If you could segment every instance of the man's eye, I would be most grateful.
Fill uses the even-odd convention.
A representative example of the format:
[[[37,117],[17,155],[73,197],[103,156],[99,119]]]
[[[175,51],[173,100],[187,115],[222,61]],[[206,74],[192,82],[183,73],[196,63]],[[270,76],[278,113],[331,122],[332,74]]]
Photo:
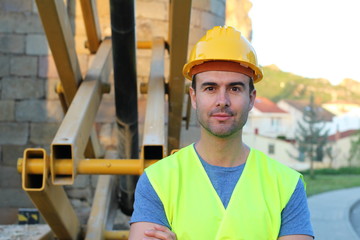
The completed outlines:
[[[232,87],[231,90],[235,92],[237,92],[241,90],[240,87]]]
[[[207,91],[212,91],[216,88],[212,87],[208,87],[204,89]]]

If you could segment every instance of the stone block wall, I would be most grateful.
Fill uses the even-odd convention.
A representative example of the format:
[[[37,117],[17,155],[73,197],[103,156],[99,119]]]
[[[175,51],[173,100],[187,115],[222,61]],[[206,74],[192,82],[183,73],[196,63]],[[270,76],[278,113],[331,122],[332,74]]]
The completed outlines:
[[[10,208],[29,207],[33,206],[21,188],[21,180],[16,168],[17,159],[22,156],[25,148],[36,147],[45,148],[50,155],[49,146],[64,116],[59,100],[54,90],[59,79],[57,70],[47,42],[34,0],[0,0],[0,165],[0,208]],[[157,36],[168,37],[169,0],[136,0],[136,33],[138,41],[148,41]],[[189,39],[190,47],[204,34],[206,30],[216,25],[225,25],[225,0],[193,0],[191,19],[191,29]],[[116,140],[114,94],[112,87],[111,93],[104,95],[96,120],[96,127],[101,142],[106,149],[116,149]],[[66,1],[69,17],[73,28],[78,59],[82,74],[85,75],[94,57],[85,47],[86,35],[79,1],[70,0]],[[66,188],[75,205],[82,207],[90,204],[97,178],[89,176],[79,176],[74,187]],[[151,50],[137,50],[137,61],[138,83],[147,82],[150,71]],[[111,35],[109,1],[98,0],[97,6],[100,26],[103,37]],[[144,110],[142,102],[146,101],[146,96],[139,94],[139,112]],[[194,116],[191,122],[192,126],[196,127]],[[168,75],[167,69],[164,74]],[[143,116],[140,112],[139,117]]]

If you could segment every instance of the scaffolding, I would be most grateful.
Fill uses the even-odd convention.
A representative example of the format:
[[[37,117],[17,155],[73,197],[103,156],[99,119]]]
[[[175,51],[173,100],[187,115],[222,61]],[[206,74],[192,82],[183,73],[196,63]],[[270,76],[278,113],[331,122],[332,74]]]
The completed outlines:
[[[64,0],[36,0],[39,13],[61,82],[56,88],[65,116],[50,146],[50,154],[41,148],[31,148],[24,151],[23,157],[18,160],[17,167],[22,176],[22,186],[49,226],[51,234],[45,234],[42,239],[55,235],[57,239],[128,239],[128,231],[115,231],[111,222],[110,212],[118,207],[117,196],[119,176],[125,176],[129,184],[125,187],[134,188],[135,176],[141,175],[145,168],[179,147],[183,102],[186,87],[182,72],[182,66],[186,62],[191,8],[191,0],[170,0],[168,39],[155,36],[151,42],[135,42],[134,1],[124,0],[111,0],[110,3],[113,34],[111,38],[101,39],[95,0],[80,0],[87,37],[87,49],[96,56],[84,79],[81,75],[73,36]],[[121,131],[122,159],[111,159],[101,147],[93,124],[104,93],[110,92],[109,76],[112,70],[118,69],[118,65],[127,69],[127,73],[114,71],[115,90],[116,120]],[[64,185],[72,185],[79,174],[95,174],[99,176],[89,219],[85,228],[79,223],[79,219],[64,189]],[[147,94],[147,102],[143,137],[143,142],[138,144],[137,125],[136,79],[136,48],[152,48],[151,70],[148,83],[142,87]],[[165,84],[164,69],[165,51],[169,51],[169,82]],[[133,99],[132,105],[124,105],[124,100]],[[119,48],[127,49],[120,53]],[[166,122],[169,128],[165,130]],[[139,155],[139,145],[141,150]]]

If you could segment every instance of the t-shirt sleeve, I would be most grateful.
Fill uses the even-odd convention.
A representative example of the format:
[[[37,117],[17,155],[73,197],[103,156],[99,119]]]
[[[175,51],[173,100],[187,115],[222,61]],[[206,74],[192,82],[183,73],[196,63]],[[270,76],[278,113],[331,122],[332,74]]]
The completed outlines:
[[[161,201],[150,182],[145,172],[140,177],[136,186],[134,206],[134,210],[129,223],[142,222],[150,222],[162,225],[168,227],[170,230],[171,228],[166,217],[164,207]]]
[[[280,230],[279,237],[289,235],[293,235],[300,234],[314,236],[313,230],[310,219],[310,214],[308,206],[306,193],[303,182],[300,178],[295,189],[286,207],[283,210],[281,216],[282,221]]]

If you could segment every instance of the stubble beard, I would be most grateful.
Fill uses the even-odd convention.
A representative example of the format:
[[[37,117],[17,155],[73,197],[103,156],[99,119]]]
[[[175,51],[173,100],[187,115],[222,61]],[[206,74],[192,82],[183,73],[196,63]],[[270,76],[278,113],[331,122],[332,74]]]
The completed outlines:
[[[214,136],[221,138],[226,138],[231,136],[237,133],[242,130],[247,121],[248,115],[248,113],[244,112],[240,117],[239,119],[235,118],[231,123],[213,123],[210,121],[210,117],[212,113],[207,114],[209,120],[207,121],[203,120],[200,115],[200,114],[197,108],[196,112],[198,121],[203,128],[209,133]]]

